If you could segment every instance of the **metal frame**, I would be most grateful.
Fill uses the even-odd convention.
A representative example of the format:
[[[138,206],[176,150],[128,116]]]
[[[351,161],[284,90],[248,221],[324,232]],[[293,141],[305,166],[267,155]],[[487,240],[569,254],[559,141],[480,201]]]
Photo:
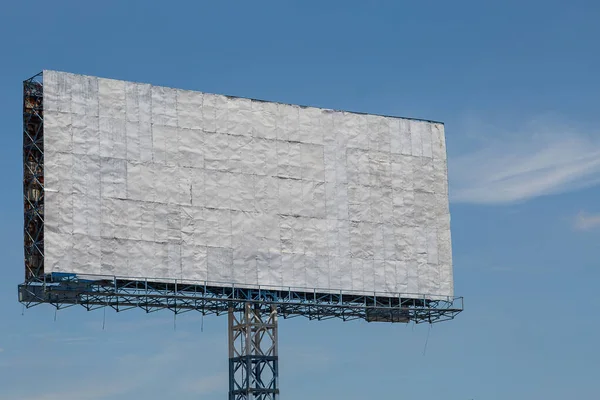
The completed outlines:
[[[46,275],[45,280],[29,281],[19,286],[19,299],[27,308],[46,303],[51,304],[59,309],[81,304],[87,311],[109,306],[118,312],[139,307],[149,313],[167,308],[177,314],[190,311],[198,311],[204,314],[229,315],[229,400],[275,400],[279,398],[278,376],[277,325],[278,315],[288,318],[301,316],[318,320],[337,318],[345,321],[359,319],[368,321],[434,323],[452,319],[463,310],[463,297],[434,300],[425,297],[413,298],[400,295],[396,297],[359,294],[349,292],[329,293],[292,290],[274,289],[264,287],[242,288],[234,286],[216,286],[207,282],[194,284],[175,280],[168,282],[153,282],[128,278],[96,279],[87,276],[83,279],[74,274],[58,274]]]
[[[246,302],[242,311],[235,311],[232,307],[229,311],[229,400],[275,400],[279,398],[278,377],[278,344],[277,333],[278,329],[277,310],[276,306],[263,307],[258,303]]]
[[[149,313],[162,309],[168,309],[176,313],[181,313],[194,310],[206,314],[227,314],[232,307],[234,311],[242,311],[246,302],[259,303],[266,306],[275,306],[280,316],[284,318],[303,316],[313,320],[337,318],[347,321],[361,319],[371,322],[397,322],[434,323],[452,319],[463,310],[463,297],[445,297],[433,300],[431,296],[399,294],[395,296],[375,293],[366,294],[349,291],[327,292],[314,289],[288,288],[275,288],[266,286],[242,287],[231,284],[169,280],[154,282],[142,279],[138,280],[126,277],[95,277],[87,274],[84,279],[74,274],[54,274],[45,276],[44,280],[32,280],[19,285],[19,299],[27,308],[44,303],[49,303],[59,309],[78,304],[89,310],[107,306],[119,311],[138,307]]]
[[[25,275],[26,281],[34,278],[43,277],[44,273],[44,159],[43,114],[43,92],[42,73],[40,73],[23,82],[23,189],[24,211],[24,241]]]

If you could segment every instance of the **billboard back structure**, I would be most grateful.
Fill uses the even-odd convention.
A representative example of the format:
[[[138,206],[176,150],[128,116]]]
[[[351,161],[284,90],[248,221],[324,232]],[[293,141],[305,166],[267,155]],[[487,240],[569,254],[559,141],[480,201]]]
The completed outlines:
[[[369,293],[437,298],[453,296],[452,263],[444,125],[436,122],[355,113],[283,104],[45,70],[43,74],[44,218],[44,273],[72,273],[80,275],[113,276],[161,281],[171,279],[253,287],[259,285],[307,291]]]

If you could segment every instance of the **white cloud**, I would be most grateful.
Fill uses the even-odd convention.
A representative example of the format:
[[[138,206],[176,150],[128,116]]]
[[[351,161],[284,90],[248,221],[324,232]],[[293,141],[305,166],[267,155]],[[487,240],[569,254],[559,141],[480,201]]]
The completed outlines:
[[[574,228],[577,230],[585,231],[600,227],[600,214],[590,214],[585,212],[581,212],[575,217],[574,224]]]
[[[461,203],[498,204],[519,202],[541,196],[563,193],[600,184],[600,134],[584,134],[582,129],[577,129],[550,121],[538,122],[525,125],[515,133],[496,132],[493,139],[482,142],[478,148],[472,152],[455,157],[449,156],[450,191],[451,201]]]

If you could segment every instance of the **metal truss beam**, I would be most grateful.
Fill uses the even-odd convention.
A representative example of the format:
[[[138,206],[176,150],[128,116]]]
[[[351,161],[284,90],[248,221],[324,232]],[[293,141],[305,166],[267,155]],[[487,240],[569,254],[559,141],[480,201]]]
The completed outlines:
[[[359,319],[371,322],[397,322],[434,323],[452,319],[463,310],[463,297],[434,300],[426,298],[398,297],[356,294],[349,292],[325,293],[294,290],[276,290],[264,288],[242,288],[234,286],[219,286],[207,284],[188,284],[175,281],[164,283],[113,278],[97,280],[81,279],[71,273],[60,277],[48,278],[44,281],[29,281],[19,286],[19,300],[28,307],[44,303],[52,304],[57,308],[63,308],[74,305],[80,305],[90,310],[108,306],[118,311],[122,311],[133,308],[141,308],[147,312],[168,309],[176,313],[191,311],[198,311],[204,314],[226,315],[231,310],[241,312],[249,301],[267,307],[276,306],[279,315],[284,318],[289,318],[301,316],[315,320],[338,318],[345,321]]]
[[[279,398],[278,373],[277,306],[264,307],[259,303],[245,302],[241,311],[230,308],[229,315],[229,400],[275,400]]]
[[[44,162],[43,117],[43,92],[42,75],[41,73],[23,82],[23,191],[24,213],[24,240],[25,280],[44,276],[44,272]]]
[[[32,279],[19,286],[19,301],[29,308],[41,304],[50,304],[58,309],[79,305],[89,310],[110,306],[118,312],[139,307],[149,313],[167,308],[177,314],[190,311],[198,311],[204,314],[229,315],[229,400],[275,400],[279,398],[277,336],[278,316],[288,318],[301,316],[311,319],[320,320],[338,318],[344,321],[362,319],[367,321],[433,323],[452,319],[463,310],[463,301],[461,297],[436,300],[426,297],[416,298],[399,295],[397,297],[357,294],[349,292],[325,293],[316,291],[284,290],[259,287],[243,288],[202,283],[186,283],[174,280],[170,282],[154,282],[127,278],[97,279],[87,276],[85,280],[74,274],[53,274],[44,276],[44,280]]]

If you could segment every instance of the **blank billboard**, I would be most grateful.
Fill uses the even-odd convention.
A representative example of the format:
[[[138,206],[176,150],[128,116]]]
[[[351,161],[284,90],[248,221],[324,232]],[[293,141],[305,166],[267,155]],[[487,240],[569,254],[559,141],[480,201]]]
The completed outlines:
[[[263,285],[285,289],[388,294],[392,296],[453,296],[453,281],[444,125],[434,122],[330,110],[225,96],[52,71],[43,71],[45,214],[44,229],[45,273],[60,272],[154,280],[172,279],[251,287]]]

